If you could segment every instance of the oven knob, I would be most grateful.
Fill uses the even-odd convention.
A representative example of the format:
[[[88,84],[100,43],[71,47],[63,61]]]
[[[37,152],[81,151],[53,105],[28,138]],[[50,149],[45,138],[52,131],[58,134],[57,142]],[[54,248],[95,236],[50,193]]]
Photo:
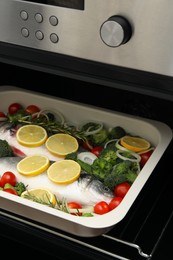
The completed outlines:
[[[108,20],[103,23],[100,29],[100,35],[103,42],[110,47],[117,47],[128,42],[131,37],[132,33],[132,29],[130,24],[124,17],[117,15],[110,17]]]

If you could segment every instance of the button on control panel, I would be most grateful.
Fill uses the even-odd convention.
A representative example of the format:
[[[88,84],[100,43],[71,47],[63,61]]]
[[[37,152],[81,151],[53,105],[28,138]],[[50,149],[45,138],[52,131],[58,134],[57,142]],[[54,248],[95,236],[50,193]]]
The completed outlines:
[[[22,10],[20,13],[20,16],[22,20],[26,21],[28,18],[28,13],[26,11]]]
[[[43,40],[44,36],[43,32],[38,30],[38,31],[35,32],[35,35],[38,40]]]
[[[34,14],[28,14],[30,13],[26,10],[21,10],[20,13],[20,17],[21,21],[25,22],[25,27],[24,25],[21,29],[21,35],[25,38],[29,38],[32,34],[35,39],[41,41],[45,39],[45,34],[51,43],[58,43],[59,39],[59,37],[56,31],[55,33],[53,29],[58,25],[58,18],[54,15],[50,15],[48,20],[45,19],[43,14],[38,12]],[[49,33],[48,36],[47,33],[47,29],[45,33],[45,28],[49,28],[49,26],[53,28],[49,29]],[[33,24],[32,28],[28,25],[32,22]],[[44,26],[40,27],[37,26],[39,25],[43,25],[44,23]]]
[[[21,32],[22,36],[27,38],[29,35],[29,30],[27,28],[23,27],[21,30]]]
[[[50,15],[49,21],[52,26],[56,26],[58,23],[58,18],[57,17],[52,15],[51,17]]]
[[[42,23],[43,21],[43,17],[40,13],[36,13],[35,15],[35,19],[37,23]]]

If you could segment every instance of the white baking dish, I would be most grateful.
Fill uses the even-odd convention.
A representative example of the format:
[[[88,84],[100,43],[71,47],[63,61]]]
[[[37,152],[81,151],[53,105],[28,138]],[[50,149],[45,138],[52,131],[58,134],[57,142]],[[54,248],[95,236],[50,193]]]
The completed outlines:
[[[11,86],[0,86],[0,111],[7,111],[7,105],[14,102],[18,102],[24,105],[35,104],[43,108],[56,109],[64,115],[67,122],[71,122],[75,125],[89,120],[94,121],[94,120],[103,122],[108,126],[115,126],[115,124],[121,126],[129,132],[133,134],[141,136],[151,141],[155,149],[151,157],[143,168],[120,205],[115,209],[106,214],[92,217],[79,217],[69,214],[60,211],[41,204],[18,197],[2,191],[0,191],[0,208],[16,214],[21,217],[26,217],[31,221],[33,220],[70,233],[78,236],[89,237],[97,236],[107,232],[125,217],[130,208],[143,187],[172,139],[172,131],[168,126],[161,122],[150,120],[129,115],[96,107],[81,104],[34,92],[24,90]],[[0,170],[0,176],[5,169],[2,166]],[[38,186],[40,186],[40,182],[39,180]]]

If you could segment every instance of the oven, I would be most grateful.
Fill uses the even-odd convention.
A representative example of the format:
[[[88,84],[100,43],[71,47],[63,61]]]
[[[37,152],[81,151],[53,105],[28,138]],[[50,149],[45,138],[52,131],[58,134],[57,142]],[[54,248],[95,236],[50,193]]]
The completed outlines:
[[[129,2],[125,0],[73,0],[1,0],[0,5],[0,64],[1,70],[0,85],[4,87],[12,85],[25,90],[35,91],[39,94],[47,94],[59,98],[64,98],[70,101],[80,102],[85,106],[90,105],[141,117],[160,121],[173,128],[172,114],[173,96],[173,70],[172,66],[173,58],[172,54],[173,38],[171,32],[173,3],[168,0],[167,2],[154,0],[150,2],[133,0]],[[116,259],[129,260],[150,259],[155,260],[171,255],[172,216],[173,212],[172,199],[172,160],[173,150],[172,141],[167,148],[127,214],[116,226],[107,233],[94,237],[82,237],[19,216],[1,208],[0,213],[0,239],[1,247],[9,248],[8,256],[14,256],[24,250],[24,254],[30,257],[50,257],[54,259],[70,259],[77,256],[86,259]]]

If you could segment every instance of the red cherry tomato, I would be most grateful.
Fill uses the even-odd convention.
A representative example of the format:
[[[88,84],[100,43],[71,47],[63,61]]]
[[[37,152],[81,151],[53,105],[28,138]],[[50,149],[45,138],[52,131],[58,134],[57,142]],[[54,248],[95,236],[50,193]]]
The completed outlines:
[[[7,117],[4,112],[0,112],[0,120],[1,122],[7,120]]]
[[[124,198],[124,197],[130,188],[132,186],[127,182],[122,182],[124,183],[120,183],[115,186],[114,191],[115,196]]]
[[[6,117],[6,116],[4,112],[0,112],[0,117]]]
[[[18,195],[17,191],[11,188],[7,188],[2,191],[4,191],[18,196]]]
[[[110,211],[109,204],[108,203],[104,201],[102,201],[98,202],[96,205],[95,203],[94,209],[94,213],[99,214],[101,215],[106,213]]]
[[[123,198],[121,197],[116,197],[112,198],[112,199],[109,204],[109,209],[112,210],[116,208],[121,202]]]
[[[15,186],[16,182],[17,184],[17,179],[14,173],[10,171],[6,171],[6,173],[5,171],[1,177],[0,181],[0,185],[3,189],[5,185],[7,183],[8,183],[12,185],[13,186]]]
[[[12,103],[8,108],[8,112],[9,114],[13,114],[17,113],[21,108],[22,110],[22,105],[18,103]]]
[[[154,150],[151,150],[140,154],[141,159],[140,162],[140,166],[143,167],[146,163],[150,157],[153,151]]]
[[[32,114],[40,111],[40,108],[38,106],[34,105],[28,105],[25,110],[26,112]]]
[[[68,207],[71,209],[81,209],[82,208],[81,204],[80,204],[76,202],[75,202],[71,201],[73,202],[68,202]],[[82,214],[78,212],[77,214],[73,213],[70,214],[74,215],[82,215]]]
[[[83,148],[89,151],[90,151],[94,148],[93,147],[88,141],[86,142],[82,142],[82,144]]]
[[[98,157],[100,153],[103,149],[103,147],[99,146],[97,146],[95,147],[90,151]]]

